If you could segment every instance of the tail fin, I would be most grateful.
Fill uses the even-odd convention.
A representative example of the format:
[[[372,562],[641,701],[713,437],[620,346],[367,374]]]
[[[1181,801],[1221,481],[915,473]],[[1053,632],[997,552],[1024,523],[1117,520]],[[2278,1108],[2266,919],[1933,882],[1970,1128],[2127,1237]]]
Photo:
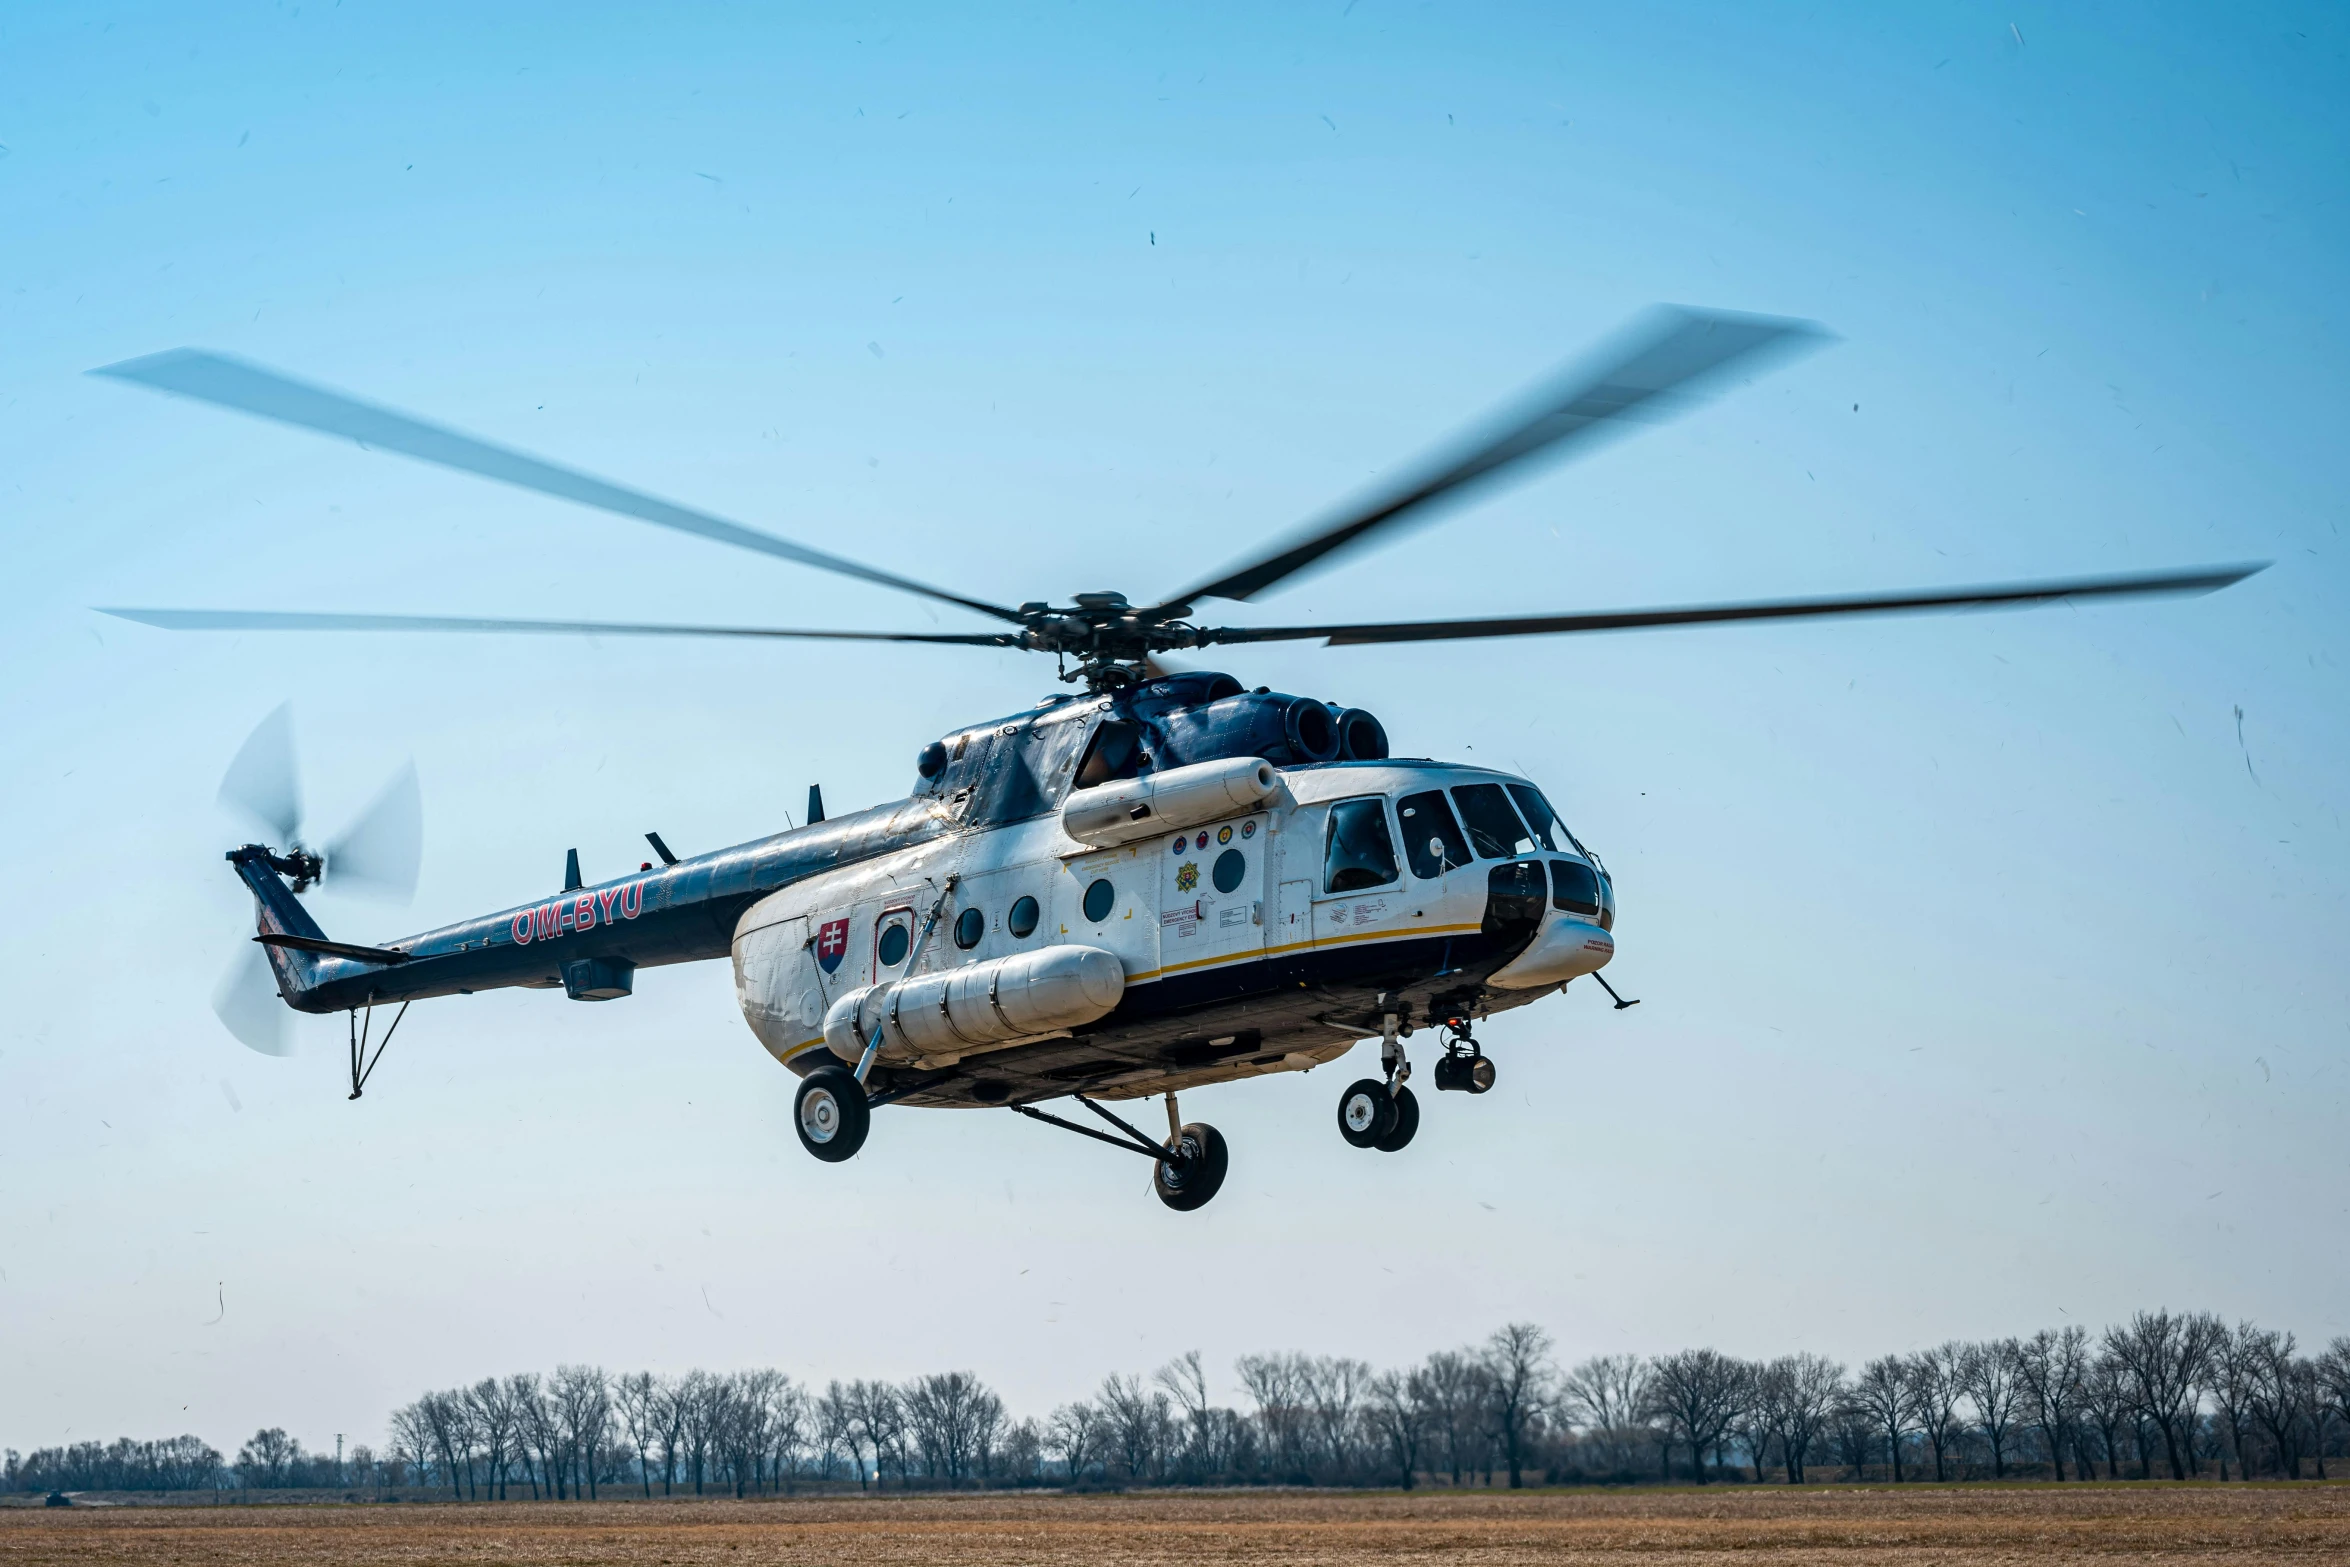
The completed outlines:
[[[261,934],[280,934],[324,942],[324,933],[281,876],[281,862],[266,847],[247,845],[229,852],[226,857],[256,899],[257,932]],[[298,1006],[300,997],[315,986],[319,959],[316,953],[267,944],[263,949],[277,981],[281,998]]]

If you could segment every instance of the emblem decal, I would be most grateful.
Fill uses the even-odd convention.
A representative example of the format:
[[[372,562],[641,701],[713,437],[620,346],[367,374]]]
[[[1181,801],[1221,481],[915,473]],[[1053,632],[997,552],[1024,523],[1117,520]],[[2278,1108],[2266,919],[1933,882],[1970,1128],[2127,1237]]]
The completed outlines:
[[[1221,845],[1228,844],[1232,841],[1233,829],[1227,825],[1220,828],[1217,833],[1217,842]]]
[[[1241,834],[1244,840],[1254,837],[1257,829],[1257,824],[1253,819],[1242,823]]]
[[[1179,835],[1173,842],[1171,848],[1173,854],[1179,856],[1184,852],[1187,845],[1187,839]]]
[[[836,971],[846,954],[849,923],[847,916],[827,922],[819,928],[815,944],[816,957],[821,970],[828,975]]]
[[[1199,883],[1199,868],[1196,862],[1187,862],[1178,869],[1175,880],[1177,891],[1187,893],[1195,890]]]
[[[1203,829],[1197,836],[1196,841],[1196,847],[1202,851],[1206,848],[1208,841],[1208,833]]]

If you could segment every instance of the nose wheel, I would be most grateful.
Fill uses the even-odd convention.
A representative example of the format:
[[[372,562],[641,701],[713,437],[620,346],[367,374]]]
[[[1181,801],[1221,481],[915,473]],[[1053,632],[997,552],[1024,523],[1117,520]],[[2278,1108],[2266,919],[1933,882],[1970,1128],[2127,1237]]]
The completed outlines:
[[[1339,1099],[1338,1123],[1341,1136],[1353,1147],[1390,1152],[1400,1151],[1411,1142],[1419,1126],[1420,1114],[1416,1097],[1408,1087],[1398,1086],[1391,1090],[1382,1080],[1365,1078],[1351,1085]]]

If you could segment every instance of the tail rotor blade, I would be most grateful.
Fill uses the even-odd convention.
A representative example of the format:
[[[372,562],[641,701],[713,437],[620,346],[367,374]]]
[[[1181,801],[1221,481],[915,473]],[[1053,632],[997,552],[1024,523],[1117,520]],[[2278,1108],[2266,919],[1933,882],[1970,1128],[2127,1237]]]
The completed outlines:
[[[224,773],[218,796],[221,802],[269,829],[274,847],[285,848],[296,840],[303,815],[292,732],[290,703],[284,703],[262,720],[251,733]]]
[[[213,1010],[229,1032],[242,1043],[259,1054],[276,1057],[292,1056],[294,1049],[287,1011],[279,995],[276,977],[265,951],[258,944],[247,944],[244,952],[225,973],[213,996]]]
[[[361,815],[325,850],[325,884],[339,891],[352,891],[406,903],[415,892],[422,852],[421,795],[413,762],[403,767]]]

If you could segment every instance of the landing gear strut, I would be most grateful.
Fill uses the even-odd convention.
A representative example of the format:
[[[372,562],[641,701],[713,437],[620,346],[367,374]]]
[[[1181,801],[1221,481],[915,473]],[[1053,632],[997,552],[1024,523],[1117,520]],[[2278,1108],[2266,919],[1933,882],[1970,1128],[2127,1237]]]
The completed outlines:
[[[1340,1134],[1352,1146],[1389,1152],[1399,1152],[1413,1140],[1420,1118],[1416,1097],[1406,1085],[1412,1070],[1400,1043],[1401,1017],[1390,996],[1382,995],[1382,1064],[1384,1079],[1362,1079],[1351,1085],[1341,1097],[1338,1114]]]
[[[1181,1122],[1174,1094],[1165,1095],[1169,1129],[1166,1144],[1155,1144],[1129,1123],[1083,1094],[1072,1095],[1081,1104],[1126,1135],[1115,1136],[1083,1126],[1027,1105],[1008,1106],[1019,1114],[1110,1145],[1142,1154],[1154,1161],[1153,1189],[1163,1203],[1173,1210],[1190,1212],[1206,1205],[1220,1190],[1228,1169],[1228,1149],[1219,1131],[1209,1124]]]

